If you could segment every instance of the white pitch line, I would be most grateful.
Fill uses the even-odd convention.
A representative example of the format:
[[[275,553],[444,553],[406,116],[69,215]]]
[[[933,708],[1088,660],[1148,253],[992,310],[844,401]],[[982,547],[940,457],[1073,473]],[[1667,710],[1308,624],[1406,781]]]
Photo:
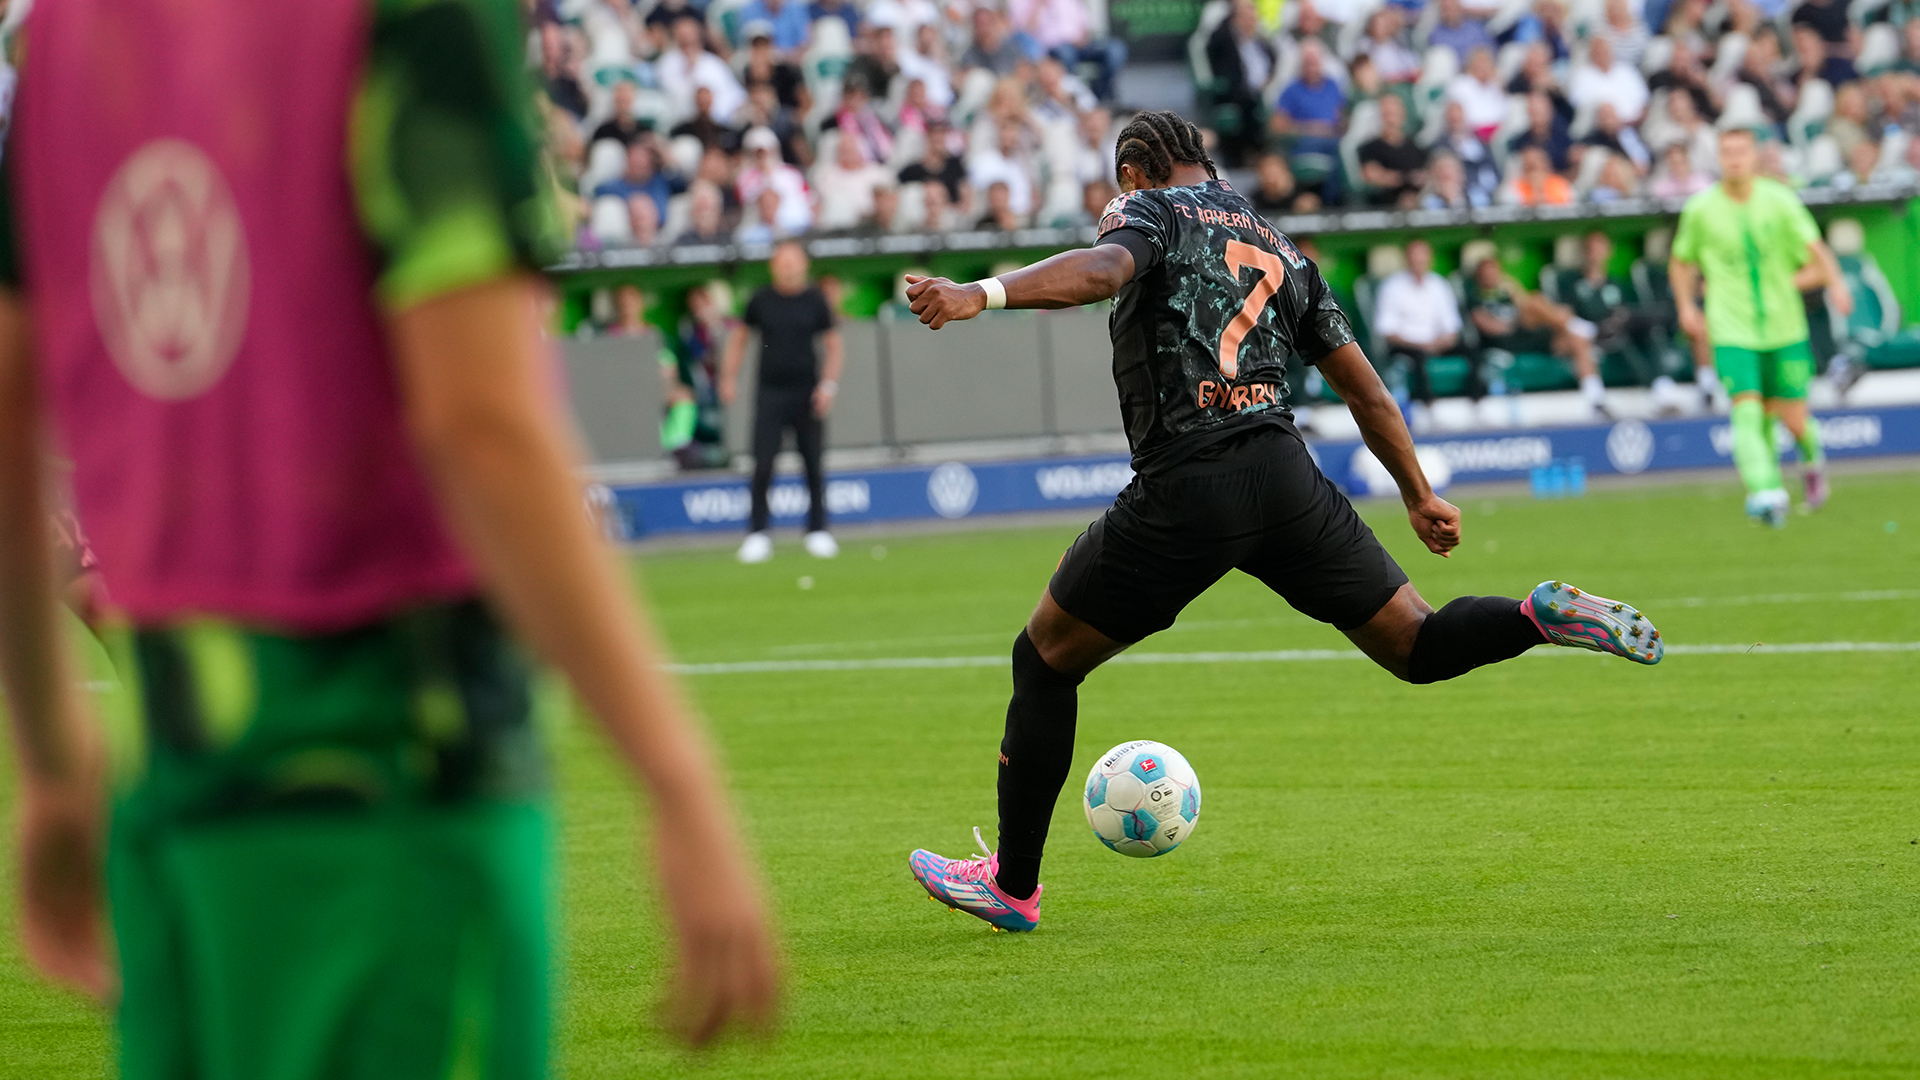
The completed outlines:
[[[1010,661],[1005,656],[959,656],[951,657],[913,657],[834,660],[789,660],[671,665],[670,670],[680,675],[714,675],[772,673],[1006,667]],[[1284,663],[1361,660],[1368,659],[1359,651],[1329,649],[1233,652],[1123,653],[1108,664]],[[1920,652],[1920,641],[1896,642],[1838,642],[1669,645],[1668,655],[1775,655],[1821,653],[1889,653]],[[1573,657],[1589,654],[1586,650],[1545,649],[1522,654],[1531,657]]]

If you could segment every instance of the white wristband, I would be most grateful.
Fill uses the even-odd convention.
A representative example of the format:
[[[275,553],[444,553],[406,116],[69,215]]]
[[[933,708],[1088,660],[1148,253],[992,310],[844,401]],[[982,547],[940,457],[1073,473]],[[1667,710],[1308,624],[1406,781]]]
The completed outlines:
[[[991,310],[1005,309],[1007,302],[1006,292],[1002,283],[995,276],[975,282],[986,291],[986,309]]]
[[[830,395],[837,395],[838,384],[836,380],[821,380],[817,385],[816,389],[823,391]]]

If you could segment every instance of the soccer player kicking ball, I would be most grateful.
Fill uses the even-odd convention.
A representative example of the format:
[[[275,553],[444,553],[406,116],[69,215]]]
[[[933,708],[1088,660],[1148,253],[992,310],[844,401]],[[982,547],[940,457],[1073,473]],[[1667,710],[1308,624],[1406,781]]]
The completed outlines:
[[[1717,376],[1731,399],[1732,455],[1747,492],[1746,514],[1777,528],[1786,524],[1790,501],[1783,484],[1770,416],[1778,416],[1795,439],[1803,462],[1806,506],[1816,510],[1828,499],[1828,486],[1819,423],[1809,412],[1806,399],[1814,365],[1802,293],[1825,285],[1831,305],[1844,316],[1852,311],[1852,298],[1812,216],[1788,186],[1757,174],[1756,136],[1747,129],[1729,129],[1719,135],[1720,180],[1686,201],[1673,242],[1669,272],[1682,329],[1692,338],[1711,342],[1714,365],[1698,373],[1703,385]],[[1704,318],[1696,301],[1701,277],[1707,286]]]
[[[735,1019],[766,1020],[776,996],[770,933],[718,780],[621,572],[588,520],[539,335],[537,269],[552,252],[516,1],[67,0],[34,11],[0,214],[0,663],[21,772],[21,924],[28,956],[47,974],[103,995],[118,981],[119,1075],[129,1080],[536,1080],[547,1075],[553,851],[541,742],[531,718],[530,666],[501,621],[564,672],[648,790],[664,902],[678,945],[672,1019],[696,1043]],[[143,714],[126,726],[110,771],[60,639],[41,435],[55,436],[73,460],[72,487],[109,598],[126,622],[108,638]]]
[[[1061,254],[1001,278],[964,285],[931,277],[910,283],[911,310],[934,330],[992,308],[1062,308],[1113,299],[1114,373],[1137,476],[1070,547],[1012,650],[1013,689],[999,761],[1000,848],[977,858],[948,859],[920,849],[909,857],[914,875],[934,898],[1007,930],[1032,930],[1039,919],[1039,867],[1053,807],[1071,769],[1079,684],[1096,666],[1172,623],[1184,606],[1235,567],[1258,578],[1298,610],[1343,631],[1371,658],[1399,678],[1419,684],[1448,679],[1546,643],[1588,648],[1653,665],[1664,653],[1658,632],[1637,610],[1557,582],[1544,582],[1525,598],[1462,597],[1434,612],[1336,487],[1317,470],[1285,407],[1284,363],[1292,352],[1314,364],[1352,410],[1368,445],[1397,479],[1414,531],[1432,552],[1445,556],[1460,542],[1460,512],[1430,489],[1395,401],[1374,372],[1318,269],[1216,175],[1196,129],[1171,111],[1139,115],[1118,137],[1117,176],[1123,194],[1107,206],[1095,247]]]

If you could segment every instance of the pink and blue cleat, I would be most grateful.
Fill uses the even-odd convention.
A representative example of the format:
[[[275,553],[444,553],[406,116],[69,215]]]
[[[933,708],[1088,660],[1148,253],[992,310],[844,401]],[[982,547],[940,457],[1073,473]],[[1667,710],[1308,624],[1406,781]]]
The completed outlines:
[[[1657,664],[1665,653],[1661,635],[1641,612],[1626,604],[1589,594],[1562,581],[1541,582],[1521,604],[1521,610],[1551,643],[1613,654],[1644,665]]]
[[[984,855],[962,859],[948,859],[923,849],[917,849],[909,857],[911,871],[933,900],[944,904],[950,909],[971,914],[989,923],[997,931],[1025,932],[1037,928],[1042,887],[1037,887],[1032,896],[1024,900],[1016,899],[1003,892],[995,881],[998,865],[997,853],[989,850],[976,826],[973,834]]]

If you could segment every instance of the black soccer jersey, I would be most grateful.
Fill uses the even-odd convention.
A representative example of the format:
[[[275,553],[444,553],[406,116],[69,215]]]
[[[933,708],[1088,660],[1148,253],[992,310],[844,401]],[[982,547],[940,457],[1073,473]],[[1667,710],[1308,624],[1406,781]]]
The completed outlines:
[[[1249,424],[1292,424],[1285,402],[1285,364],[1292,353],[1313,364],[1355,338],[1351,326],[1316,266],[1223,180],[1198,185],[1128,192],[1110,202],[1101,220],[1099,242],[1124,244],[1135,255],[1136,275],[1116,295],[1110,321],[1115,381],[1136,470],[1146,472],[1175,462]]]

